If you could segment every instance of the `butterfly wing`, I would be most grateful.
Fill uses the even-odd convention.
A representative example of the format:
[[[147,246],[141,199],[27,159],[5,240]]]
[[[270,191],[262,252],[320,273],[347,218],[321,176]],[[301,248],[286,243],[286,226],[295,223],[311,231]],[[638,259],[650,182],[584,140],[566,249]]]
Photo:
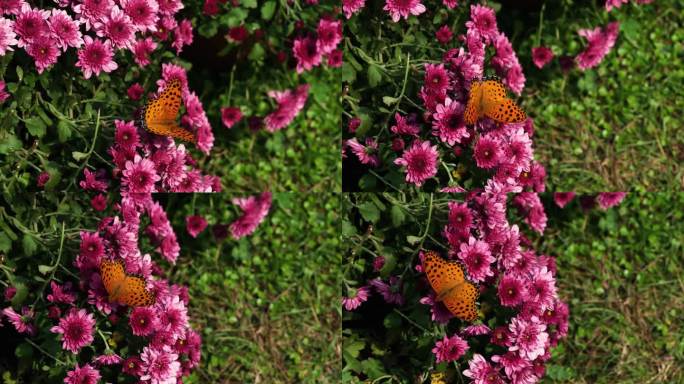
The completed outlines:
[[[486,80],[482,86],[482,111],[485,116],[502,123],[515,123],[524,121],[527,118],[525,112],[511,99],[506,97],[506,93],[504,85],[499,80]]]
[[[481,106],[482,88],[482,82],[477,80],[472,82],[469,94],[469,96],[464,113],[464,120],[467,125],[471,125],[475,124],[482,114]]]
[[[195,134],[190,131],[181,127],[175,122],[149,122],[146,124],[148,131],[149,131],[157,135],[168,136],[189,142],[194,143],[196,140]]]
[[[115,261],[103,260],[100,266],[100,273],[103,284],[110,298],[115,297],[120,289],[123,282],[126,277],[123,263],[119,260]]]
[[[427,251],[423,262],[424,268],[429,282],[431,286],[439,296],[442,293],[454,288],[459,284],[465,281],[465,276],[462,268],[457,262],[450,262],[443,259],[434,251]]]
[[[451,313],[461,320],[472,322],[478,318],[478,311],[476,305],[476,301],[479,295],[479,291],[475,285],[467,281],[464,281],[451,290],[443,299],[443,303]]]
[[[146,284],[144,279],[139,276],[130,275],[125,277],[121,290],[121,292],[117,299],[121,303],[134,307],[139,306],[148,306],[154,304],[155,300],[154,296],[150,291],[146,289]]]

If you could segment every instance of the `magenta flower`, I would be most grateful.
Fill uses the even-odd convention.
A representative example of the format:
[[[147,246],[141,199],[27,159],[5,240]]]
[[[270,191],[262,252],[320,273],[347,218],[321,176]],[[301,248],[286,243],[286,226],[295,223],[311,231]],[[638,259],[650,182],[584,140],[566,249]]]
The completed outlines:
[[[474,147],[474,157],[478,167],[488,169],[494,168],[499,165],[502,152],[501,145],[498,139],[497,139],[492,135],[487,134],[480,137]]]
[[[2,103],[9,98],[10,95],[9,94],[5,89],[5,85],[6,85],[4,81],[0,80],[0,104]],[[1,53],[0,53],[1,56],[3,54]],[[1,25],[0,27],[1,29]]]
[[[98,356],[93,359],[93,362],[98,365],[117,365],[122,363],[123,359],[118,355],[111,350],[107,349],[104,354]]]
[[[198,234],[202,232],[207,226],[207,221],[203,217],[198,215],[193,215],[195,216],[190,216],[186,217],[186,229],[188,233],[189,233],[191,237],[196,238]]]
[[[141,362],[140,366],[142,373],[139,380],[149,381],[153,384],[161,384],[175,382],[180,369],[180,364],[177,354],[171,352],[170,347],[165,347],[158,349],[148,347],[144,347],[140,356]]]
[[[128,15],[131,21],[137,30],[141,32],[149,31],[156,32],[156,25],[158,18],[157,12],[158,10],[158,4],[156,0],[121,0],[120,5],[126,15]]]
[[[164,298],[161,302],[160,309],[158,315],[160,328],[166,331],[170,332],[178,338],[189,325],[187,317],[187,309],[183,301],[179,298],[178,294],[173,296]]]
[[[172,16],[177,13],[180,9],[185,8],[181,0],[157,0],[158,4],[158,8],[159,14],[163,15]]]
[[[389,277],[389,283],[385,283],[382,279],[378,278],[372,280],[368,283],[376,288],[376,289],[383,297],[386,302],[390,304],[395,304],[399,306],[404,305],[404,298],[401,292],[402,286],[402,282],[400,278],[396,276]]]
[[[27,44],[26,51],[34,60],[38,73],[41,73],[50,66],[56,63],[61,52],[57,47],[55,41],[48,37],[45,36],[33,39]]]
[[[154,164],[151,160],[136,155],[134,161],[127,161],[125,169],[123,171],[122,186],[127,187],[129,193],[150,193],[154,191],[155,183],[161,179],[156,172]]]
[[[138,40],[133,43],[131,49],[134,55],[134,59],[136,63],[142,67],[146,66],[150,63],[149,54],[156,49],[157,45],[151,37],[146,37],[148,38]]]
[[[139,100],[142,96],[144,92],[144,90],[140,84],[138,83],[134,83],[128,88],[127,93],[128,97],[132,100],[135,101]]]
[[[477,336],[490,334],[491,330],[487,325],[483,324],[476,324],[465,327],[461,332],[461,334],[465,336]]]
[[[429,94],[445,96],[450,87],[449,75],[443,64],[425,64],[424,86]]]
[[[178,27],[174,31],[174,40],[172,45],[176,50],[176,54],[180,54],[182,50],[183,46],[192,44],[193,40],[193,33],[191,21],[187,19],[183,19],[178,25]]]
[[[620,8],[622,4],[625,4],[629,2],[629,0],[606,0],[604,5],[607,12],[609,12],[614,8]]]
[[[50,179],[50,175],[48,172],[44,171],[38,175],[36,184],[37,184],[38,187],[43,188],[47,183]]]
[[[547,64],[553,59],[554,55],[552,50],[547,47],[541,46],[539,47],[534,47],[532,50],[532,58],[535,65],[536,66],[541,69],[543,67]]]
[[[376,141],[371,138],[367,138],[365,146],[359,143],[355,137],[346,141],[345,143],[357,157],[362,164],[366,164],[376,168],[379,164],[379,159],[377,155],[377,150],[378,146]]]
[[[450,28],[446,25],[443,25],[437,30],[435,38],[442,44],[446,45],[450,42],[453,36],[453,34]]]
[[[6,19],[0,16],[0,56],[4,56],[8,51],[13,51],[12,45],[13,46],[17,45],[18,41],[16,38],[16,34],[13,29],[14,23],[12,20]],[[4,82],[2,82],[3,86],[2,88],[4,89]],[[0,101],[2,101],[1,97]]]
[[[6,301],[11,301],[12,299],[15,295],[17,290],[16,287],[12,286],[8,286],[7,288],[6,286],[4,293],[4,297]]]
[[[49,37],[49,26],[47,22],[50,12],[46,10],[34,9],[28,3],[23,3],[21,8],[14,21],[14,31],[19,38],[18,47],[24,47],[37,39]]]
[[[368,286],[364,286],[354,290],[350,289],[351,296],[347,297],[342,297],[342,303],[343,307],[348,311],[354,310],[360,306],[363,302],[367,301],[368,297],[370,293],[370,290]]]
[[[442,324],[446,324],[454,317],[452,313],[447,309],[441,301],[435,301],[436,296],[434,292],[431,291],[428,296],[422,297],[419,301],[421,304],[430,305],[431,319],[435,322]],[[420,267],[422,273],[422,267],[419,263],[416,268]]]
[[[118,146],[124,150],[133,151],[140,145],[140,139],[134,121],[127,122],[116,119],[115,122],[115,141]]]
[[[151,307],[136,307],[131,312],[129,319],[129,324],[134,335],[141,336],[148,336],[157,330],[158,321],[157,318],[157,311]]]
[[[243,215],[232,223],[231,222],[230,228],[232,236],[237,239],[253,233],[256,228],[263,220],[268,213],[272,200],[272,194],[268,191],[257,196],[253,196],[246,198],[237,198],[232,200],[233,204],[238,205],[243,211]]]
[[[80,16],[80,19],[85,20],[86,29],[90,29],[93,25],[96,22],[107,16],[111,11],[114,6],[114,2],[111,0],[83,0],[81,3],[77,4],[73,7],[74,11]]]
[[[426,7],[418,0],[386,0],[383,10],[387,10],[391,17],[393,22],[398,22],[401,18],[408,19],[409,15],[419,15],[426,11]]]
[[[595,67],[602,61],[605,56],[612,48],[617,38],[619,31],[619,22],[611,22],[602,30],[599,26],[592,30],[586,29],[579,30],[578,34],[586,38],[588,42],[584,51],[578,55],[575,59],[580,69],[584,70]]]
[[[567,204],[573,200],[575,196],[575,192],[557,192],[553,194],[554,203],[555,202],[560,208],[564,208]]]
[[[521,357],[533,360],[544,354],[548,341],[548,336],[545,325],[536,321],[530,321],[520,320],[517,316],[511,320],[509,327],[511,334],[512,344],[508,351],[517,352]]]
[[[221,118],[223,123],[226,128],[232,128],[236,123],[242,119],[242,113],[239,107],[221,107]]]
[[[495,275],[491,268],[491,264],[496,260],[491,254],[488,243],[478,240],[471,236],[467,243],[462,243],[458,253],[458,257],[464,264],[468,272],[468,275],[472,281],[477,282],[483,281],[489,276]]]
[[[464,106],[456,101],[446,97],[443,104],[436,105],[436,111],[433,115],[433,135],[438,136],[442,142],[446,143],[451,146],[455,144],[463,142],[464,139],[470,137],[463,119]]]
[[[338,68],[342,66],[343,64],[343,51],[339,49],[334,50],[328,54],[328,60],[327,65],[330,67],[334,68]]]
[[[7,14],[11,14],[15,15],[18,14],[22,6],[26,2],[23,0],[4,0],[0,2],[0,15]]]
[[[489,42],[495,39],[498,33],[498,29],[494,9],[480,5],[471,5],[471,17],[470,21],[466,22],[466,27],[470,30],[474,31],[481,36],[485,38],[485,41]]]
[[[67,372],[67,375],[63,382],[66,384],[96,384],[101,377],[99,371],[91,366],[90,364],[86,364],[80,368],[77,362],[74,369]]]
[[[137,356],[133,356],[128,358],[123,362],[122,367],[122,371],[127,374],[133,376],[139,377],[143,374],[142,361]]]
[[[266,129],[270,132],[274,132],[283,128],[290,124],[303,108],[308,98],[309,84],[302,84],[293,90],[277,91],[273,90],[268,92],[269,97],[273,98],[278,104],[278,108],[265,117],[264,121],[266,125]]]
[[[99,268],[100,262],[105,253],[103,240],[97,232],[93,232],[81,231],[80,234],[81,239],[79,256],[76,259],[76,266],[82,270]]]
[[[69,282],[65,283],[64,286],[61,286],[54,281],[50,281],[50,285],[52,293],[47,295],[47,300],[54,303],[73,304],[77,297],[75,293],[71,292],[71,283]]]
[[[623,200],[627,193],[625,192],[602,192],[597,195],[596,200],[600,208],[604,210],[615,206],[619,204]]]
[[[546,267],[542,267],[536,269],[530,279],[528,290],[529,299],[541,305],[542,309],[552,308],[557,299],[556,282],[552,272]]]
[[[417,136],[420,131],[420,126],[416,124],[408,119],[402,116],[398,113],[395,113],[395,117],[396,125],[392,126],[390,130],[394,133],[398,135],[408,135]],[[350,132],[352,132],[351,127],[352,121],[358,121],[359,126],[362,120],[355,118],[356,120],[352,119],[350,122]]]
[[[448,225],[456,230],[457,232],[469,234],[473,224],[473,216],[471,210],[468,208],[467,203],[459,203],[451,200],[448,204],[449,208],[448,221]]]
[[[411,147],[403,152],[402,157],[398,158],[394,161],[395,164],[405,167],[406,173],[406,181],[414,184],[419,187],[428,179],[434,177],[437,173],[437,165],[439,157],[437,146],[431,146],[429,141],[425,141],[415,140]]]
[[[516,379],[515,382],[532,383],[536,383],[539,378],[537,377],[526,377],[531,373],[532,361],[529,360],[513,352],[508,352],[502,355],[493,355],[491,359],[503,367],[507,377]]]
[[[469,348],[467,342],[455,334],[451,337],[447,337],[446,334],[443,339],[436,342],[435,347],[431,350],[436,357],[436,363],[455,361],[462,357]]]
[[[500,376],[497,369],[495,369],[481,354],[474,354],[472,359],[469,362],[469,368],[463,371],[463,375],[472,379],[472,384],[503,384],[504,380]]]
[[[323,55],[331,53],[338,45],[342,39],[342,22],[339,20],[329,20],[321,18],[317,30],[317,50]]]
[[[347,19],[350,19],[353,14],[358,12],[363,8],[365,4],[365,0],[342,0],[343,11]]]
[[[378,256],[374,258],[373,263],[373,269],[375,272],[379,272],[383,267],[385,264],[385,258],[382,256]]]
[[[8,319],[19,333],[23,333],[28,334],[32,336],[36,334],[37,328],[35,324],[33,324],[34,312],[27,307],[22,307],[22,313],[20,314],[16,312],[11,307],[7,307],[2,312]]]
[[[509,275],[504,275],[501,279],[498,286],[498,294],[501,305],[509,307],[514,307],[520,304],[527,299],[527,292],[525,282],[515,276]]]
[[[84,41],[84,47],[78,51],[78,57],[79,59],[76,66],[81,68],[84,74],[84,78],[89,79],[93,74],[98,75],[103,71],[108,72],[115,70],[118,66],[113,60],[113,50],[109,41],[103,42],[98,39],[93,39],[89,36],[85,36]]]
[[[93,336],[95,321],[92,314],[87,313],[85,309],[72,308],[64,318],[60,319],[59,324],[49,330],[54,333],[58,333],[62,334],[62,348],[76,354],[83,347],[91,344],[93,340]]]
[[[98,36],[103,37],[110,40],[113,47],[120,48],[130,48],[135,41],[135,35],[136,29],[131,20],[120,8],[115,6],[108,15],[94,24]]]
[[[102,194],[98,194],[91,199],[91,207],[97,211],[100,212],[106,209],[107,204],[107,200],[106,196]]]
[[[322,54],[318,48],[317,40],[311,37],[300,38],[295,39],[293,47],[293,53],[297,61],[297,65],[296,70],[298,74],[307,71],[321,64]]]
[[[53,37],[57,44],[57,47],[65,51],[69,47],[79,48],[83,43],[83,39],[79,27],[79,22],[72,19],[64,10],[52,9],[48,22],[49,28]]]

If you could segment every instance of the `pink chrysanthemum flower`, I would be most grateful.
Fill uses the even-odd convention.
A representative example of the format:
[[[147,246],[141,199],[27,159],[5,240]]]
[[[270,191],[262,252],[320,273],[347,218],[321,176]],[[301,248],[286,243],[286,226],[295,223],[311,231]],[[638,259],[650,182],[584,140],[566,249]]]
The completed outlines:
[[[180,369],[180,364],[177,354],[171,352],[170,348],[166,347],[162,349],[156,349],[148,347],[144,347],[140,356],[141,360],[141,366],[142,374],[139,380],[148,381],[152,384],[163,384],[175,382]]]
[[[408,19],[409,15],[419,15],[426,11],[426,7],[418,0],[387,0],[383,9],[384,10],[388,11],[393,21],[394,22],[398,22],[401,18]]]
[[[129,324],[134,335],[141,336],[148,336],[156,331],[158,322],[156,310],[151,307],[137,307],[132,310],[129,319]]]
[[[112,0],[84,0],[74,6],[74,10],[80,17],[80,19],[85,21],[86,29],[90,29],[94,23],[107,16],[115,5]]]
[[[298,74],[310,70],[314,67],[320,65],[322,57],[322,53],[318,50],[317,40],[311,37],[307,37],[303,38],[299,38],[295,39],[293,47],[293,53],[297,61],[297,65],[296,70]]]
[[[133,193],[150,193],[154,191],[156,182],[160,180],[159,176],[156,172],[154,163],[150,160],[136,155],[134,161],[126,161],[126,167],[123,171],[122,186],[128,187],[128,192]]]
[[[185,8],[181,0],[157,0],[158,4],[158,10],[160,14],[165,15],[171,16],[177,13],[179,10]]]
[[[339,49],[335,49],[328,54],[328,58],[327,65],[332,68],[338,68],[342,66],[343,64],[343,51]]]
[[[206,228],[208,224],[206,220],[201,216],[195,215],[186,217],[186,229],[190,236],[194,238]]]
[[[453,36],[453,34],[451,30],[448,25],[442,25],[437,31],[435,36],[438,41],[443,45],[448,44],[451,40]]]
[[[84,41],[84,47],[78,51],[78,57],[79,59],[76,66],[81,68],[86,79],[90,78],[92,74],[99,75],[101,71],[110,72],[114,70],[118,67],[117,63],[113,61],[113,50],[109,41],[103,42],[98,39],[93,39],[89,36],[85,36]]]
[[[468,243],[461,244],[458,254],[458,258],[464,263],[468,272],[468,275],[472,281],[477,282],[483,281],[489,276],[495,275],[491,268],[491,264],[496,260],[492,255],[488,243],[478,240],[471,236],[469,239]]]
[[[236,123],[242,119],[242,113],[239,107],[222,107],[221,110],[221,118],[223,123],[226,128],[232,128]]]
[[[447,309],[441,301],[436,301],[434,292],[430,292],[429,295],[422,298],[418,301],[422,304],[429,305],[431,313],[431,319],[435,322],[442,324],[446,324],[454,317],[452,313]],[[420,265],[416,266],[419,267]],[[422,265],[421,270],[422,272]]]
[[[123,149],[132,151],[136,149],[140,144],[139,137],[136,126],[134,121],[127,122],[120,120],[115,120],[115,143]]]
[[[448,337],[445,335],[443,339],[436,342],[435,347],[431,350],[436,357],[436,363],[455,361],[462,357],[469,348],[467,342],[457,335],[455,333],[452,337]]]
[[[57,47],[54,40],[46,36],[45,36],[31,40],[32,41],[26,45],[26,51],[34,60],[38,73],[42,73],[46,69],[57,62],[57,59],[62,52]]]
[[[469,362],[469,368],[463,371],[463,375],[472,379],[472,384],[503,384],[504,380],[500,376],[497,369],[495,369],[481,354],[474,354],[472,359]]]
[[[522,128],[517,128],[510,131],[507,145],[504,150],[504,161],[515,169],[518,173],[524,170],[529,170],[533,155],[532,142],[527,132]]]
[[[627,193],[625,192],[602,192],[597,195],[596,200],[600,208],[604,210],[615,206],[619,204],[623,200]]]
[[[477,336],[490,334],[491,330],[487,325],[483,324],[475,324],[464,328],[461,332],[462,335],[467,336]]]
[[[19,38],[18,47],[23,47],[42,37],[47,38],[50,32],[47,20],[50,15],[50,11],[33,8],[28,4],[24,3],[16,17],[14,24],[14,31]]]
[[[105,192],[108,186],[105,181],[98,180],[98,175],[95,174],[97,173],[91,172],[88,168],[84,168],[84,173],[85,179],[79,182],[79,186],[85,190],[95,190]]]
[[[446,93],[450,88],[449,75],[443,64],[425,64],[424,86],[428,93],[438,95],[446,95]]]
[[[131,21],[138,31],[142,32],[149,31],[156,32],[156,25],[158,18],[157,11],[158,13],[158,4],[156,0],[121,0],[120,5],[124,12],[130,17]]]
[[[180,54],[182,50],[183,46],[192,44],[193,40],[193,33],[191,21],[187,19],[183,19],[178,25],[178,27],[174,31],[174,40],[172,45],[176,50],[176,54]]]
[[[398,158],[394,161],[395,164],[405,167],[406,173],[406,181],[414,184],[419,187],[428,179],[434,177],[437,173],[437,167],[439,156],[436,145],[432,147],[430,141],[425,141],[415,140],[411,147],[403,152],[402,157]]]
[[[317,30],[317,40],[316,42],[318,51],[323,55],[331,53],[338,45],[342,39],[342,22],[339,20],[329,20],[321,18]]]
[[[436,105],[436,111],[433,115],[433,135],[438,136],[442,142],[446,143],[452,146],[455,144],[460,143],[466,138],[470,136],[468,132],[463,118],[464,106],[456,101],[447,97],[443,104]]]
[[[542,267],[536,269],[530,279],[528,290],[529,299],[541,305],[542,309],[552,308],[554,303],[557,299],[556,283],[552,272],[546,267]]]
[[[563,208],[575,198],[575,192],[557,192],[553,194],[553,196],[554,202],[561,208]]]
[[[609,12],[614,8],[620,8],[622,4],[625,4],[629,2],[629,0],[606,0],[605,5],[604,5],[607,12]]]
[[[358,12],[363,8],[365,4],[365,0],[342,0],[343,10],[344,14],[347,19],[350,19],[353,14]]]
[[[396,276],[389,277],[389,283],[386,283],[379,278],[374,279],[369,282],[369,284],[376,288],[376,289],[383,297],[386,302],[390,304],[395,304],[400,306],[404,304],[404,298],[402,294],[401,295],[402,282],[400,278]]]
[[[128,97],[132,100],[135,101],[139,100],[142,96],[144,92],[144,90],[142,86],[138,83],[134,83],[128,88],[127,93]]]
[[[507,326],[498,326],[493,330],[492,335],[490,339],[491,343],[500,346],[506,346],[506,347],[510,345],[510,334]]]
[[[588,42],[584,51],[578,55],[575,59],[580,69],[585,70],[596,66],[602,61],[605,56],[612,48],[617,38],[619,31],[619,22],[611,22],[602,30],[599,26],[592,30],[586,29],[579,30],[578,34],[586,38]]]
[[[501,279],[498,286],[498,294],[501,305],[509,307],[514,307],[520,304],[527,299],[527,292],[525,282],[515,276],[509,275],[504,275]]]
[[[48,20],[48,25],[54,39],[57,44],[57,47],[65,51],[69,47],[79,48],[83,43],[83,39],[79,27],[79,23],[71,18],[64,10],[52,9],[52,13]]]
[[[535,65],[540,69],[550,62],[554,56],[553,51],[547,47],[542,46],[538,47],[534,47],[532,50],[532,58]]]
[[[451,200],[448,204],[449,208],[448,221],[448,225],[460,232],[465,233],[469,233],[472,227],[473,221],[472,211],[468,208],[467,203],[459,203]]]
[[[4,56],[8,51],[13,51],[12,47],[18,43],[13,27],[14,27],[14,22],[10,20],[0,17],[0,56]]]
[[[451,9],[453,9],[458,6],[458,0],[442,0],[442,4],[448,8]]]
[[[95,364],[102,365],[117,365],[122,363],[123,359],[118,355],[112,351],[108,349],[105,353],[94,358],[93,361]]]
[[[420,127],[416,124],[410,121],[406,118],[402,116],[398,113],[395,113],[395,117],[396,125],[393,125],[390,129],[394,134],[401,135],[408,135],[417,136],[420,131]],[[358,121],[360,126],[360,118]]]
[[[98,268],[102,257],[105,255],[104,242],[97,232],[93,232],[81,231],[80,234],[81,239],[79,256],[76,259],[76,266],[82,270]]]
[[[64,286],[59,285],[54,281],[50,281],[51,293],[46,296],[49,302],[55,303],[72,304],[76,299],[76,294],[71,291],[71,283],[67,282]]]
[[[385,263],[385,259],[384,256],[378,256],[374,258],[373,263],[373,269],[375,272],[379,272],[383,267]]]
[[[142,375],[143,372],[142,367],[142,361],[137,356],[133,356],[128,358],[123,362],[122,367],[123,372],[129,375],[138,377]]]
[[[471,17],[470,21],[466,22],[466,26],[469,30],[473,30],[483,37],[484,37],[487,42],[492,41],[498,33],[498,29],[494,9],[477,4],[475,5],[471,5]]]
[[[532,362],[525,358],[514,352],[508,352],[502,355],[493,355],[491,359],[503,367],[507,377],[516,379],[515,383],[536,383],[539,378],[530,378],[530,380],[520,380],[520,374],[529,370],[532,366]]]
[[[366,145],[359,143],[355,137],[346,141],[346,146],[350,148],[351,150],[357,157],[362,164],[367,164],[373,167],[377,167],[379,163],[379,159],[376,153],[378,147],[376,141],[370,138],[366,141]]]
[[[5,82],[1,80],[0,81],[0,104],[2,103],[9,98],[10,95],[9,94],[5,89]]]
[[[164,330],[172,333],[176,338],[180,336],[188,326],[187,309],[183,301],[179,298],[178,294],[173,296],[164,298],[159,307],[161,311],[158,311],[159,325]]]
[[[517,316],[511,320],[509,327],[511,334],[512,344],[508,351],[517,352],[521,357],[533,360],[544,354],[548,341],[548,335],[546,331],[546,325],[535,321],[530,321],[520,320]]]
[[[370,293],[370,290],[368,286],[364,286],[354,290],[350,288],[350,297],[342,297],[342,304],[344,308],[348,311],[352,311],[359,307],[363,303],[367,300]]]
[[[474,148],[474,157],[479,168],[490,169],[499,165],[502,152],[500,142],[493,135],[482,135],[478,140]]]
[[[132,51],[134,55],[134,59],[136,63],[142,67],[146,66],[150,63],[149,54],[156,49],[157,45],[151,37],[146,38],[137,40],[132,47]]]
[[[54,333],[58,333],[62,334],[62,348],[76,354],[83,347],[91,344],[93,340],[93,336],[95,321],[92,314],[87,313],[85,309],[72,308],[66,316],[60,320],[58,325],[51,328],[50,331]]]
[[[98,194],[91,199],[91,207],[97,211],[100,212],[106,209],[107,205],[107,198],[102,194]]]
[[[67,372],[67,375],[64,380],[64,384],[96,384],[101,377],[99,371],[91,366],[90,364],[86,364],[80,368],[77,362],[74,369]]]
[[[267,215],[271,205],[272,199],[272,194],[267,191],[258,196],[253,196],[246,198],[237,198],[232,200],[233,204],[238,205],[243,211],[243,215],[232,223],[231,222],[230,228],[232,236],[236,239],[251,234]]]
[[[13,14],[15,15],[19,13],[21,8],[25,3],[25,0],[2,0],[0,3],[0,15],[7,14]]]
[[[19,333],[23,333],[31,335],[35,335],[37,331],[37,328],[35,324],[33,324],[34,312],[27,307],[23,307],[21,314],[17,313],[11,307],[7,307],[2,312],[12,324]]]
[[[115,6],[110,13],[99,21],[94,24],[97,31],[97,36],[109,39],[114,47],[119,48],[130,48],[135,41],[135,35],[136,29],[128,15],[125,14],[120,8]]]
[[[304,107],[308,98],[309,84],[302,84],[293,90],[277,91],[273,90],[268,92],[269,97],[274,98],[278,105],[278,107],[264,118],[264,122],[266,125],[266,130],[270,132],[274,132],[283,128],[289,125]]]

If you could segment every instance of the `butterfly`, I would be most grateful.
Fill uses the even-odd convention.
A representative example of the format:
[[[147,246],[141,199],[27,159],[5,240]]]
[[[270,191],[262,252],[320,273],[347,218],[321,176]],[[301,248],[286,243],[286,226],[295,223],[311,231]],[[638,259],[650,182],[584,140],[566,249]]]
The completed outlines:
[[[484,80],[475,80],[471,85],[469,96],[464,115],[464,120],[466,124],[471,125],[475,124],[479,119],[486,116],[500,123],[517,123],[526,120],[526,114],[513,100],[506,97],[506,91],[504,85],[497,79],[486,79]]]
[[[163,91],[155,98],[151,98],[142,110],[140,122],[143,128],[156,135],[169,136],[182,140],[195,143],[196,139],[195,135],[190,131],[179,126],[176,119],[181,103],[181,83],[179,79],[175,78],[168,82]]]
[[[131,306],[149,306],[155,302],[155,297],[150,291],[146,289],[146,282],[142,276],[126,274],[123,262],[119,260],[113,261],[103,260],[100,266],[100,272],[102,280],[109,297],[109,302],[117,302]]]
[[[459,319],[473,322],[478,316],[478,311],[476,306],[476,302],[479,292],[478,288],[472,283],[466,280],[463,267],[457,262],[444,260],[435,251],[426,251],[423,264],[429,283],[437,294],[436,301],[442,301],[446,308]]]

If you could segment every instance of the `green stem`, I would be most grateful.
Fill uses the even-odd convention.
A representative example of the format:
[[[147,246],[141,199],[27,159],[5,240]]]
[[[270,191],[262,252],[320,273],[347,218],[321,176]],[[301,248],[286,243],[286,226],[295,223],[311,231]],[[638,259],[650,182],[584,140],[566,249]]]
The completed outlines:
[[[42,353],[47,356],[51,358],[61,365],[66,366],[67,364],[61,360],[46,351],[39,346],[28,338],[25,338],[24,340],[40,351]]]

